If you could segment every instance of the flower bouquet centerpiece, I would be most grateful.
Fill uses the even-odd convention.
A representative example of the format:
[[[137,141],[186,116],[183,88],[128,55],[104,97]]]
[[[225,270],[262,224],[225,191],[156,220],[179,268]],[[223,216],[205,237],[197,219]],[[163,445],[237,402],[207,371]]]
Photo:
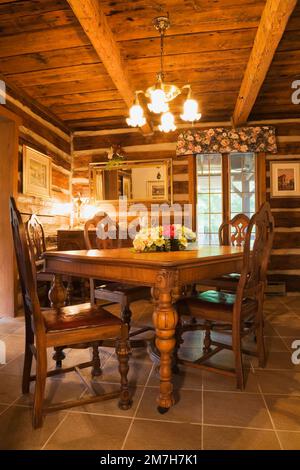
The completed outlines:
[[[179,224],[172,224],[172,225],[152,227],[148,228],[142,228],[139,233],[135,237],[133,243],[134,250],[137,252],[174,251],[180,251],[187,248],[189,242],[194,242],[196,239],[196,234],[190,229]]]

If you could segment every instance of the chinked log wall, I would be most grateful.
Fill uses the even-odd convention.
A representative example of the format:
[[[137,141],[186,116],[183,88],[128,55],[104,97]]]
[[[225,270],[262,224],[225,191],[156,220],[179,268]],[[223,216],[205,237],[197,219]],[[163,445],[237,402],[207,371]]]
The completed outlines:
[[[268,279],[275,281],[284,281],[286,284],[287,291],[300,291],[300,197],[286,198],[274,198],[270,197],[270,189],[271,185],[270,174],[270,161],[279,162],[298,161],[300,164],[300,121],[276,125],[278,139],[278,155],[266,155],[266,176],[267,198],[270,202],[275,222],[275,235]]]
[[[6,102],[6,107],[22,118],[22,126],[20,127],[19,150],[18,179],[18,207],[21,212],[26,213],[37,213],[44,227],[48,243],[54,242],[57,228],[62,227],[68,227],[69,223],[69,218],[62,216],[62,204],[70,203],[71,185],[71,137],[69,132],[60,127],[57,123],[41,113],[28,103],[16,96],[13,91],[9,90]],[[26,145],[51,157],[52,177],[52,195],[51,199],[45,199],[27,195],[23,193],[23,145]],[[29,217],[24,215],[24,221]]]
[[[92,132],[79,132],[74,135],[73,181],[72,190],[74,196],[79,192],[83,195],[89,196],[88,163],[105,161],[106,157],[105,151],[113,144],[120,144],[126,152],[128,160],[140,159],[144,160],[158,158],[173,158],[173,182],[174,202],[187,203],[191,201],[192,194],[195,190],[195,183],[189,176],[189,159],[184,157],[176,158],[175,153],[177,135],[164,135],[157,133],[147,138],[143,136],[137,131],[133,130],[132,132],[108,134],[104,131]],[[271,124],[276,127],[278,139],[278,155],[266,155],[266,177],[267,198],[270,202],[276,225],[274,244],[270,265],[269,279],[273,281],[284,281],[288,291],[300,291],[300,198],[270,198],[270,161],[300,161],[300,123],[293,121],[283,123],[269,122],[264,124]]]

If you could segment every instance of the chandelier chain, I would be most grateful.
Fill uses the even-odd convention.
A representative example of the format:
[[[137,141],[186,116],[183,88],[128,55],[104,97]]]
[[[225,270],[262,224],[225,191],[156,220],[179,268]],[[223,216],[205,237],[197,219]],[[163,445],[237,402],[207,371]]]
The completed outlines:
[[[161,58],[160,56],[161,62],[161,70],[160,75],[162,80],[164,80],[164,63],[163,59],[164,49],[164,32],[162,29],[160,36],[161,48],[160,52]]]

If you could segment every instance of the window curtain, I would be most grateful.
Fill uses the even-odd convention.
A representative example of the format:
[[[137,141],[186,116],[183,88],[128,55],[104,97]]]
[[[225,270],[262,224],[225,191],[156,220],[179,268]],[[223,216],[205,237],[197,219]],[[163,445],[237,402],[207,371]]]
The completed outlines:
[[[250,152],[256,153],[261,152],[272,153],[277,153],[277,146],[275,132],[275,128],[267,126],[261,127],[247,127],[236,129],[237,130],[222,128],[213,128],[205,130],[188,130],[179,134],[177,143],[176,154],[180,156],[192,154],[227,153],[245,153]]]

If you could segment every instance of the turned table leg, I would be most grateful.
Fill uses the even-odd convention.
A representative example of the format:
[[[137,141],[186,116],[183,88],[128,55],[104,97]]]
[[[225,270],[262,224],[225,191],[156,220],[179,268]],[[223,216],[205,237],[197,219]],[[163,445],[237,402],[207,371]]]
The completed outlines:
[[[160,392],[157,400],[158,406],[158,412],[165,413],[174,403],[172,379],[172,356],[175,345],[175,330],[178,320],[178,316],[172,304],[172,290],[175,280],[175,273],[163,270],[158,276],[156,288],[158,293],[158,301],[155,307],[153,318],[153,322],[156,329],[156,345],[160,354]]]
[[[56,273],[53,278],[49,292],[48,297],[50,302],[51,308],[59,309],[66,305],[67,293],[62,281],[62,276]],[[53,360],[56,362],[56,368],[62,368],[62,360],[66,357],[63,351],[63,347],[55,347],[54,350]]]

